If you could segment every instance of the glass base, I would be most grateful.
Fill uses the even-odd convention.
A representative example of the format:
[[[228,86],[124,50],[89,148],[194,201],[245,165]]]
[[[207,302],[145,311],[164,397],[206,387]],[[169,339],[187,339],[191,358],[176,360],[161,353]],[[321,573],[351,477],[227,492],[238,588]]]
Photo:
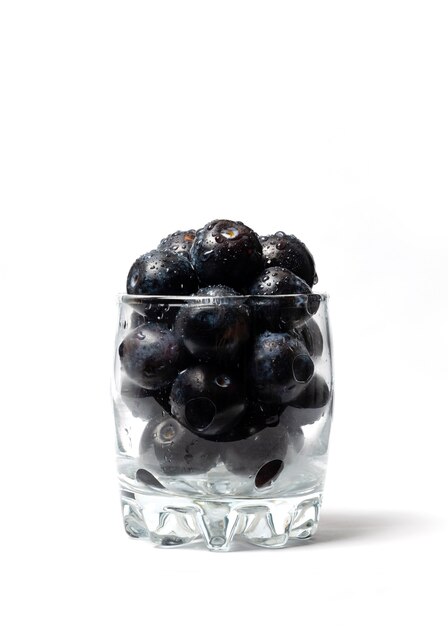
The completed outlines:
[[[125,530],[133,538],[147,539],[158,546],[167,547],[174,547],[202,541],[209,550],[218,551],[228,551],[234,544],[245,543],[268,548],[280,548],[292,543],[297,543],[310,538],[317,531],[321,501],[321,491],[300,496],[267,499],[257,498],[204,499],[155,493],[145,494],[121,489],[122,508]]]

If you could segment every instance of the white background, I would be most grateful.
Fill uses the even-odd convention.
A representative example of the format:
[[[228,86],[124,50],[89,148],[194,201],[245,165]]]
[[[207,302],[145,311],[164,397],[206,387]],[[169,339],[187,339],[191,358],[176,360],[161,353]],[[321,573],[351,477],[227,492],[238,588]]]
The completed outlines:
[[[0,363],[2,385],[1,510],[2,624],[248,623],[360,625],[424,623],[446,624],[447,492],[445,479],[447,427],[447,174],[448,168],[447,9],[446,2],[379,0],[372,2],[127,1],[25,2],[19,0],[0,3],[1,338]],[[109,386],[117,312],[115,300],[133,260],[175,229],[198,227],[215,217],[242,219],[262,235],[281,229],[303,238],[315,256],[320,290],[329,292],[335,359],[336,400],[327,485],[319,535],[306,546],[276,551],[250,550],[217,555],[200,549],[161,550],[127,538],[122,529],[114,462],[114,432]]]

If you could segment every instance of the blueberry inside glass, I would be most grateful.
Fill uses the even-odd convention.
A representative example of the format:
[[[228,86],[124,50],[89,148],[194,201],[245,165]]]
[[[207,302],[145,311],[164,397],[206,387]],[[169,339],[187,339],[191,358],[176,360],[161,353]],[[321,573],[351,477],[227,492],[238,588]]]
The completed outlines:
[[[332,401],[331,351],[326,296],[313,292],[317,279],[314,258],[300,238],[280,231],[262,237],[241,221],[214,219],[201,228],[175,231],[135,260],[127,272],[126,294],[120,297],[120,322],[118,331],[113,390],[117,439],[117,453],[125,527],[131,537],[145,537],[160,545],[179,545],[202,539],[210,549],[227,549],[237,535],[257,545],[275,547],[311,536],[316,530],[326,465]],[[272,521],[279,510],[290,512],[280,520],[290,520],[282,533]]]

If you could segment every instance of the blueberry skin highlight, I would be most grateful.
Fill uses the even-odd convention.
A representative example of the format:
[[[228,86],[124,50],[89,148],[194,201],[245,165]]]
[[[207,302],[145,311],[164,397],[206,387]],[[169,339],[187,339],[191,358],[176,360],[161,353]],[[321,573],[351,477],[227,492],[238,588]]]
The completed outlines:
[[[198,231],[190,252],[191,259],[201,285],[205,286],[219,284],[223,284],[244,292],[263,268],[262,247],[255,232],[241,222],[221,219],[223,220],[213,220]]]
[[[139,257],[131,267],[127,279],[127,293],[134,295],[188,295],[194,293],[198,287],[197,279],[193,267],[186,257],[175,253],[169,250],[154,250]]]
[[[293,235],[288,235],[281,231],[279,231],[273,235],[260,237],[261,245],[262,243],[264,267],[268,268],[273,267],[280,267],[288,269],[304,281],[311,287],[319,281],[315,269],[315,265],[313,257],[305,244],[298,239]]]
[[[168,250],[180,255],[184,256],[188,259],[190,259],[190,250],[196,235],[196,230],[191,229],[187,231],[177,231],[162,239],[157,248],[159,250]]]
[[[119,346],[119,354],[123,368],[130,379],[139,386],[151,390],[157,390],[170,384],[184,363],[184,351],[175,334],[167,328],[158,324],[145,324],[130,332]]]
[[[250,308],[239,300],[225,300],[230,296],[240,295],[232,289],[227,287],[208,287],[199,290],[196,295],[200,297],[222,298],[222,300],[209,303],[200,301],[189,303],[181,307],[175,322],[175,330],[179,338],[181,338],[186,349],[195,357],[201,360],[230,361],[235,359],[250,337]]]
[[[205,437],[214,437],[222,435],[230,431],[243,414],[246,408],[246,401],[243,388],[233,373],[225,372],[209,364],[202,365],[198,364],[183,371],[179,374],[173,384],[170,397],[172,415],[184,426],[196,434]]]
[[[314,373],[314,364],[304,344],[294,337],[286,333],[272,333],[267,331],[256,338],[250,365],[250,376],[253,383],[253,390],[257,399],[268,404],[286,404],[296,399]]]
[[[169,476],[206,473],[218,463],[219,455],[219,448],[217,444],[198,437],[184,427],[171,416],[161,421],[149,422],[141,437],[139,451],[139,463],[143,468],[158,469],[165,475]]]

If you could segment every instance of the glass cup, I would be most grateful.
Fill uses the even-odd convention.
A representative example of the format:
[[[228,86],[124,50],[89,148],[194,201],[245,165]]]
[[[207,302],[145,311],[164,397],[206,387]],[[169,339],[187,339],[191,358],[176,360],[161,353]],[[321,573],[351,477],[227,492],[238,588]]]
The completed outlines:
[[[211,550],[228,550],[232,543],[241,541],[265,547],[279,547],[310,538],[317,529],[327,462],[327,453],[332,416],[333,381],[327,295],[311,295],[203,297],[139,296],[124,295],[119,297],[119,326],[117,334],[113,386],[119,480],[125,530],[133,538],[145,538],[160,546],[177,546],[200,540]]]

